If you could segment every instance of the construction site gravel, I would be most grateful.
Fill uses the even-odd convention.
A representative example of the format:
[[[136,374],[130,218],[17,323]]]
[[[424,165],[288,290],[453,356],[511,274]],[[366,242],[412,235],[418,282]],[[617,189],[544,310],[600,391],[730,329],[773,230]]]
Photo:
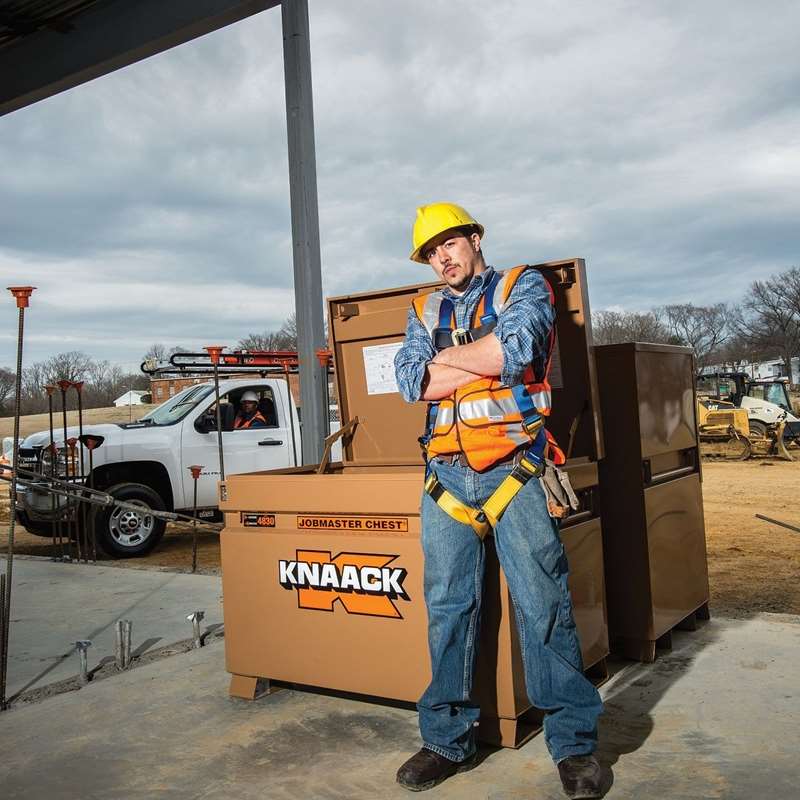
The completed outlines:
[[[706,462],[703,466],[703,489],[712,613],[741,618],[759,612],[800,614],[800,534],[755,518],[757,513],[800,527],[800,511],[797,506],[796,487],[800,478],[800,463],[761,459],[742,462]],[[104,559],[104,563],[130,569],[149,569],[188,572],[191,566],[191,525],[169,524],[164,538],[154,552],[142,558],[115,561]],[[219,536],[217,532],[205,530],[198,533],[198,571],[205,574],[220,574]],[[50,541],[17,528],[14,551],[21,555],[48,557],[52,554]],[[8,498],[3,496],[0,520],[8,523]],[[7,529],[4,525],[0,547],[5,548]]]

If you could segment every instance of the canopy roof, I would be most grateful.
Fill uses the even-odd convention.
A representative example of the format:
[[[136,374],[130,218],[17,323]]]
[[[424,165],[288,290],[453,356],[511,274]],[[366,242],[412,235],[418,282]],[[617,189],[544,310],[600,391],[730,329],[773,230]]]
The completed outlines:
[[[6,114],[240,20],[251,15],[280,4],[280,0],[111,0],[0,0],[0,115]]]

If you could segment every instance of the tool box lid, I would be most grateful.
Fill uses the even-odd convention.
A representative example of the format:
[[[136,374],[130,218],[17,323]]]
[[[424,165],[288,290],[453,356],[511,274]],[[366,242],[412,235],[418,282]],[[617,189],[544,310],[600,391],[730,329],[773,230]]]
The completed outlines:
[[[328,298],[329,339],[333,355],[341,424],[358,417],[356,429],[343,448],[345,464],[361,466],[423,464],[418,436],[423,433],[426,406],[424,402],[407,404],[399,393],[394,375],[393,359],[404,338],[408,311],[414,297],[444,287],[441,282],[414,285]],[[557,339],[550,376],[553,393],[553,410],[547,425],[565,452],[570,448],[570,459],[596,461],[603,456],[597,385],[592,354],[591,328],[584,260],[568,259],[536,265],[554,290],[557,313],[556,321]]]

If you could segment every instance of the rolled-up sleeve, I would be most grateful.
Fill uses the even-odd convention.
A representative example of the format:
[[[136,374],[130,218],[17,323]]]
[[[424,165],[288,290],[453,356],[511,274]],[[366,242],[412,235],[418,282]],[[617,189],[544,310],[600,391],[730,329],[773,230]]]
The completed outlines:
[[[434,358],[435,352],[429,334],[421,323],[412,306],[409,310],[407,321],[406,335],[403,345],[397,353],[394,360],[395,375],[400,392],[406,402],[412,403],[420,400],[427,364]]]
[[[503,353],[503,365],[500,380],[507,385],[519,384],[527,367],[537,358],[545,354],[549,334],[555,320],[555,311],[550,301],[549,289],[544,278],[537,269],[527,269],[519,276],[501,312],[494,332],[501,344]]]

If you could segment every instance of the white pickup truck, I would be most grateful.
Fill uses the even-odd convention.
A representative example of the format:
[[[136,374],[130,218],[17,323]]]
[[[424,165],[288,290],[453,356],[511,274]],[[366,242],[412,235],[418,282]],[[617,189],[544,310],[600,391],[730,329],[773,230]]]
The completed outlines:
[[[220,476],[214,383],[199,383],[180,392],[133,423],[84,426],[84,432],[104,437],[102,445],[93,452],[93,486],[121,500],[142,506],[142,513],[111,507],[95,507],[97,543],[112,557],[138,556],[151,551],[164,534],[165,522],[147,513],[147,509],[193,512],[193,481],[189,466],[203,465],[198,484],[198,518],[218,519],[217,484]],[[300,423],[296,405],[285,379],[255,377],[251,379],[226,379],[220,381],[220,403],[225,475],[296,466],[301,463]],[[54,503],[61,505],[66,502],[34,484],[18,487],[18,521],[29,531],[40,536],[51,536]],[[22,468],[50,474],[49,430],[26,436],[20,447],[19,464]],[[255,391],[268,428],[232,429],[244,391]],[[62,429],[54,432],[58,454],[58,477],[64,478],[68,467]],[[77,427],[67,428],[67,439],[79,436]],[[88,473],[88,451],[83,459]]]

